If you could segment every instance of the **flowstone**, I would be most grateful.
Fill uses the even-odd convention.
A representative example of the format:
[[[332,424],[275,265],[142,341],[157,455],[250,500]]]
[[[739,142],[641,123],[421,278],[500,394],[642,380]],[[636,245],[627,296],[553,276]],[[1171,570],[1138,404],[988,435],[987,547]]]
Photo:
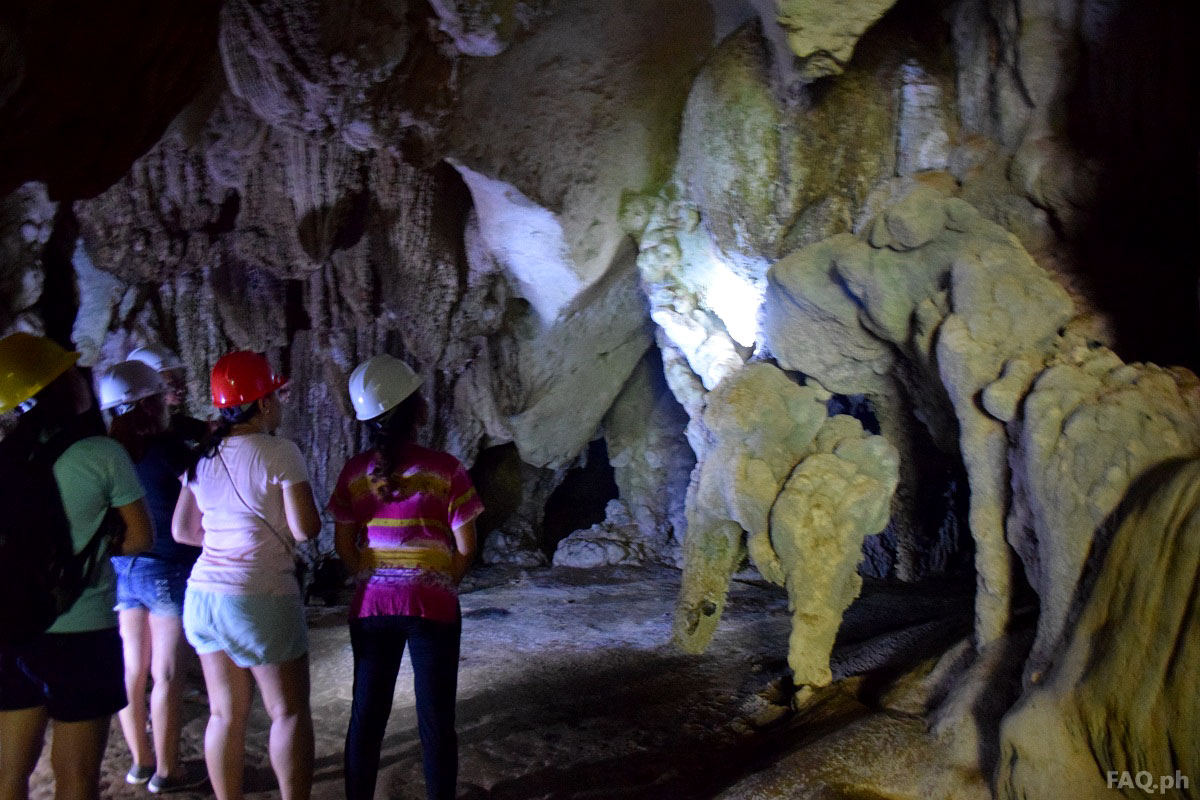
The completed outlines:
[[[1091,346],[1083,338],[1066,339],[1056,358],[1036,379],[1024,400],[1022,413],[1009,424],[1010,435],[1017,444],[1010,455],[1014,476],[1014,496],[1008,522],[1009,540],[1022,556],[1029,582],[1039,593],[1040,607],[1037,636],[1026,670],[1028,677],[1038,677],[1056,657],[1063,636],[1069,633],[1071,605],[1100,530],[1140,474],[1169,459],[1200,454],[1200,379],[1184,369],[1165,369],[1149,364],[1124,364],[1107,348]]]
[[[1057,642],[1052,664],[1004,720],[996,788],[998,798],[1051,797],[1069,785],[1072,797],[1087,800],[1114,797],[1114,789],[1127,798],[1145,797],[1148,777],[1157,795],[1182,800],[1197,797],[1195,785],[1183,786],[1180,777],[1193,781],[1200,772],[1200,709],[1195,688],[1200,678],[1200,641],[1195,634],[1200,605],[1195,578],[1200,568],[1200,460],[1172,460],[1146,472],[1133,486],[1096,544],[1071,607],[1072,625]],[[1105,776],[1130,774],[1129,782],[1110,785]]]
[[[828,659],[843,610],[862,588],[854,568],[861,559],[863,539],[886,526],[888,506],[897,481],[895,449],[879,436],[865,436],[859,423],[849,416],[827,417],[824,391],[794,384],[782,371],[768,364],[753,364],[726,379],[708,396],[702,422],[709,442],[688,493],[688,529],[684,549],[684,575],[675,621],[675,640],[688,652],[701,652],[709,643],[722,613],[732,575],[747,552],[759,572],[770,581],[788,588],[794,618],[788,659],[799,683],[823,685],[830,681]],[[819,549],[823,558],[809,560],[814,547]]]
[[[1040,364],[1051,350],[1059,328],[1072,316],[1073,307],[1065,292],[1037,266],[1012,235],[984,219],[970,205],[926,187],[919,187],[882,212],[860,237],[844,234],[804,249],[776,263],[770,274],[764,325],[771,349],[782,367],[802,371],[829,388],[871,395],[890,390],[889,377],[907,388],[916,416],[925,423],[933,440],[958,448],[971,484],[969,525],[976,544],[977,594],[977,632],[981,644],[1001,636],[1008,619],[1014,558],[1004,536],[1009,494],[1008,442],[1004,422],[978,406],[977,396],[1000,377],[1006,363],[1024,358]]]
[[[899,456],[884,437],[865,434],[860,423],[852,417],[841,415],[826,420],[806,456],[792,472],[771,511],[771,544],[785,574],[792,620],[788,659],[796,685],[823,686],[833,679],[828,660],[845,611],[862,590],[862,580],[857,571],[865,538],[882,530],[888,523],[890,502],[898,481]]]

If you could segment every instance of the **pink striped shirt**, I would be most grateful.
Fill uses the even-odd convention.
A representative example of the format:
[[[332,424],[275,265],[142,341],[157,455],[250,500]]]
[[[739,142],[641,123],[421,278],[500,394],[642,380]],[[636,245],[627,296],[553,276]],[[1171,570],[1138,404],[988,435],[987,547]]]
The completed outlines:
[[[360,542],[366,576],[360,581],[350,612],[352,618],[389,615],[418,616],[437,621],[454,622],[458,615],[457,590],[449,570],[454,549],[453,530],[474,520],[484,508],[464,467],[452,456],[409,443],[399,449],[385,499],[379,493],[382,482],[370,474],[379,456],[373,449],[353,457],[343,468],[328,506],[337,522],[365,525],[365,537]]]

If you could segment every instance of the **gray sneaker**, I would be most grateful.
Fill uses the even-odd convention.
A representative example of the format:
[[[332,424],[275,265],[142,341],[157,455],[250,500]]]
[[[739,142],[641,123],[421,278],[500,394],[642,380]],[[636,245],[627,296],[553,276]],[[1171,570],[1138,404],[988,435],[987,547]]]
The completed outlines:
[[[166,776],[156,773],[149,780],[147,787],[151,793],[168,793],[193,789],[203,785],[207,780],[207,773],[198,763],[183,767],[183,774],[176,776]]]
[[[147,766],[142,766],[135,763],[130,768],[125,777],[127,783],[133,785],[139,785],[147,783],[155,774],[155,768],[153,765]]]

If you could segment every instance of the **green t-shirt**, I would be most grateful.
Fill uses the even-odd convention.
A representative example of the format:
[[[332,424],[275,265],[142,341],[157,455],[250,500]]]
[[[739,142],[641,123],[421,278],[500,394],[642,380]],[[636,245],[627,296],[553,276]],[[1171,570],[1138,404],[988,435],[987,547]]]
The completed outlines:
[[[144,494],[133,465],[125,449],[116,441],[107,437],[93,436],[76,442],[62,454],[53,466],[76,552],[84,548],[97,530],[109,508],[127,505],[140,499]],[[106,629],[117,626],[115,606],[115,576],[108,558],[103,558],[96,572],[95,578],[71,608],[57,619],[47,633],[73,633]]]

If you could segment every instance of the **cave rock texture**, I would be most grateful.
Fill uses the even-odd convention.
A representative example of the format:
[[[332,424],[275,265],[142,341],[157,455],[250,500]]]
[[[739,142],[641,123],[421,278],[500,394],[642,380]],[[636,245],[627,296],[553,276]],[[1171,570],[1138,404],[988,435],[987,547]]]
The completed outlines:
[[[420,437],[468,465],[489,510],[481,525],[483,560],[529,568],[659,563],[683,570],[673,637],[691,653],[710,644],[736,577],[761,578],[786,592],[793,621],[787,659],[802,698],[847,673],[830,666],[843,616],[869,578],[919,591],[973,584],[973,634],[944,661],[927,746],[1003,798],[1106,795],[1108,770],[1191,771],[1193,799],[1200,782],[1195,590],[1200,399],[1196,249],[1199,131],[1195,2],[1110,0],[479,0],[112,2],[104,15],[18,0],[0,13],[0,332],[40,331],[80,350],[82,364],[102,371],[144,343],[165,343],[183,358],[193,414],[208,418],[208,371],[231,348],[260,350],[293,379],[284,430],[305,452],[319,502],[366,437],[350,416],[344,381],[358,361],[386,350],[414,364],[431,411]]]

